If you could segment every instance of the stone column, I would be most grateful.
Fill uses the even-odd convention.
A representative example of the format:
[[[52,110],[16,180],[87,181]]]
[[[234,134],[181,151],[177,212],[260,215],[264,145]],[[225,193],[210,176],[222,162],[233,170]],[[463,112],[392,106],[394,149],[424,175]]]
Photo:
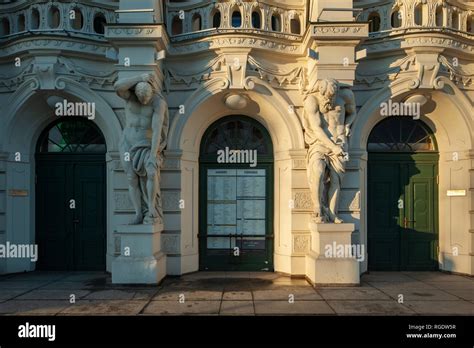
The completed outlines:
[[[151,0],[138,0],[134,1],[120,0],[120,6],[118,23],[109,25],[106,30],[106,37],[113,45],[117,52],[119,80],[136,77],[145,74],[153,74],[158,86],[157,92],[161,92],[163,83],[162,60],[165,56],[164,52],[169,42],[163,22],[163,6],[161,1]],[[114,242],[116,255],[112,262],[112,283],[129,284],[157,284],[166,276],[166,256],[161,250],[161,235],[164,228],[162,223],[148,225],[144,224],[136,225],[117,225],[114,229]],[[122,174],[125,181],[125,174]]]

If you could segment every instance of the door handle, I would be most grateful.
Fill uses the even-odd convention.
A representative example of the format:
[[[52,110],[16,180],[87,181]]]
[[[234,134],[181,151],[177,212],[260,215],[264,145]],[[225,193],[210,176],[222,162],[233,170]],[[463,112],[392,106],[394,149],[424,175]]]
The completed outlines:
[[[75,219],[74,218],[73,223],[78,224],[80,223],[80,220],[79,219]]]
[[[413,220],[408,220],[405,216],[404,221],[404,228],[408,228],[408,223],[412,223],[411,222],[415,223],[417,221]]]

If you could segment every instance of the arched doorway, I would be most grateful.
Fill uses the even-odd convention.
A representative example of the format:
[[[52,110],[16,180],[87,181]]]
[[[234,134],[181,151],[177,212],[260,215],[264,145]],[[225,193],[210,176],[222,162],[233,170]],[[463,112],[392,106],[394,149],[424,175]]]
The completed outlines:
[[[98,127],[92,122],[80,117],[66,117],[54,122],[44,130],[38,141],[36,155],[36,240],[39,247],[39,255],[37,269],[46,270],[87,271],[105,270],[106,246],[106,197],[105,160],[106,146],[104,138]]]
[[[438,155],[436,142],[431,130],[424,122],[407,117],[390,117],[377,124],[371,132],[368,142],[369,159],[368,172],[368,248],[369,270],[400,271],[425,271],[438,269]]]
[[[200,270],[239,271],[273,271],[273,145],[269,134],[263,125],[248,117],[240,116],[229,116],[221,119],[210,126],[203,136],[200,151],[200,214],[199,222]]]

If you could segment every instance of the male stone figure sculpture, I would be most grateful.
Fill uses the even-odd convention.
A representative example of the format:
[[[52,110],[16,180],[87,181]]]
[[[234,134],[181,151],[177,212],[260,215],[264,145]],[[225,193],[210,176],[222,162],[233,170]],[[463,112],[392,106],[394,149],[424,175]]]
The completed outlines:
[[[160,184],[160,170],[164,161],[163,151],[167,143],[167,136],[169,125],[169,117],[167,104],[164,98],[159,92],[152,74],[145,74],[138,77],[119,80],[114,86],[118,95],[127,101],[125,109],[125,125],[120,145],[121,161],[129,182],[129,191],[132,203],[135,210],[135,216],[130,225],[162,223],[163,219]]]
[[[339,88],[338,82],[332,78],[317,81],[306,97],[304,106],[305,112],[303,119],[303,124],[305,131],[305,139],[309,146],[307,158],[308,166],[307,172],[314,209],[312,220],[317,223],[329,222],[340,223],[344,222],[338,216],[338,206],[342,180],[345,170],[345,165],[348,160],[348,142],[351,126],[356,116],[356,104],[353,92],[347,88]]]

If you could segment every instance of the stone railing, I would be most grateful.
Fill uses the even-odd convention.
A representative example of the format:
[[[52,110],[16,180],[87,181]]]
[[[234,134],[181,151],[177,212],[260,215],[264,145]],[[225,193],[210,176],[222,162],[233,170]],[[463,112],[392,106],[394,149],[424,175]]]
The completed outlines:
[[[448,29],[461,32],[474,33],[474,5],[468,5],[465,1],[455,0],[390,0],[386,1],[377,1],[377,5],[372,6],[360,5],[364,8],[358,20],[369,22],[369,29],[372,36],[377,36],[382,32],[390,32],[395,30],[435,28],[444,29]]]
[[[52,1],[41,0],[37,1],[18,1],[3,5],[0,5],[0,40],[28,34],[43,33],[54,34],[87,36],[88,38],[99,39],[103,39],[105,29],[105,25],[116,22],[116,16],[113,8],[109,5],[92,4],[87,1],[62,2]]]
[[[187,2],[175,2],[167,0],[167,8],[166,21],[169,34],[172,37],[184,34],[210,32],[226,32],[230,30],[250,30],[295,35],[304,35],[306,27],[306,2],[301,0],[281,1],[272,1],[268,0],[258,1],[228,0],[211,1],[197,0],[191,0]]]

